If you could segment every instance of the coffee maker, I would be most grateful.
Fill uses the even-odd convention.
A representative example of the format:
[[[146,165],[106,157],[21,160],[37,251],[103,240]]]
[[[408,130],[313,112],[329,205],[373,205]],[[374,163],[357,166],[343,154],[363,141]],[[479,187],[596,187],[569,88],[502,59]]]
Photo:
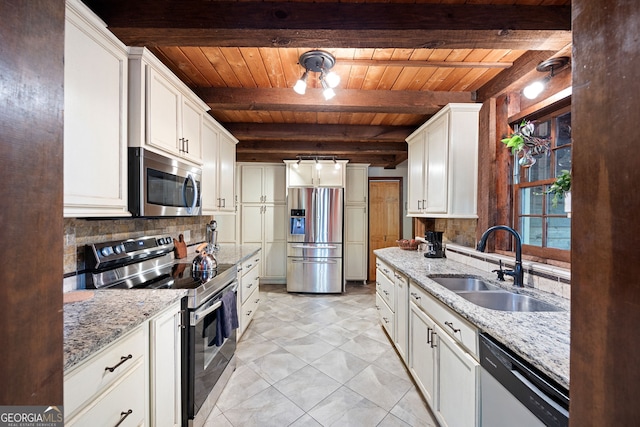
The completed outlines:
[[[443,232],[439,231],[427,231],[425,234],[425,239],[427,242],[427,250],[424,254],[425,257],[430,258],[443,258],[444,256],[443,243],[442,245],[443,237]]]

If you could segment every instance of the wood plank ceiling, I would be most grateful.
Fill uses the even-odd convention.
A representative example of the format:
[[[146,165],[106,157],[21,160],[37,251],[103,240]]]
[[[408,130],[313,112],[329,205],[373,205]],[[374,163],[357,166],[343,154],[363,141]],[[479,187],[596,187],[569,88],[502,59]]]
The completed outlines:
[[[570,52],[571,0],[415,0],[282,1],[152,0],[84,0],[126,45],[146,46],[211,107],[210,113],[238,138],[237,160],[277,162],[299,156],[334,156],[375,166],[394,167],[407,158],[405,137],[446,104],[452,102],[480,102],[518,86],[535,75],[535,65],[557,54]],[[316,74],[310,73],[306,95],[298,95],[291,89],[304,70],[297,62],[301,54],[312,49],[323,49],[336,57],[335,72],[342,78],[334,99],[325,102]]]

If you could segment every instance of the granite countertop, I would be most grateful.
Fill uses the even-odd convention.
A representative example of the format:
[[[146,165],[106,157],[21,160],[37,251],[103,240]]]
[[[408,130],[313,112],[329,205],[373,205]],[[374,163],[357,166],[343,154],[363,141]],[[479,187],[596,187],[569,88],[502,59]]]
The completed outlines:
[[[531,288],[517,289],[508,282],[499,282],[495,280],[495,275],[445,258],[439,259],[427,259],[418,251],[404,251],[396,247],[374,250],[375,255],[388,264],[407,276],[415,283],[483,331],[490,335],[563,386],[569,389],[570,319],[570,305],[569,300]],[[513,292],[529,295],[553,304],[565,310],[554,312],[510,312],[487,309],[474,304],[433,281],[428,276],[437,274],[470,274],[481,277],[487,282]]]
[[[82,290],[65,293],[65,300],[70,302],[65,303],[63,309],[64,324],[63,328],[64,370],[69,370],[97,351],[124,335],[182,298],[189,291],[182,289],[138,289],[134,290],[118,289],[105,289],[103,290]],[[260,245],[243,245],[221,244],[220,249],[216,256],[219,263],[230,264],[240,263],[260,250]],[[188,255],[189,262],[194,256],[195,252]],[[185,262],[184,258],[175,262]]]

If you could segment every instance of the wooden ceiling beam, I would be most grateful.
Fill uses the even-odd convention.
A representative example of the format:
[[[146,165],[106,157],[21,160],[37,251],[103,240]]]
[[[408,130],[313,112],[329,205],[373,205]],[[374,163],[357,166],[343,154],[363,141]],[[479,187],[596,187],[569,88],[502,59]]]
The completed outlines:
[[[407,152],[395,155],[387,154],[351,153],[348,155],[336,155],[339,160],[347,160],[351,163],[365,163],[375,167],[394,168],[407,159]],[[280,163],[286,159],[290,160],[295,158],[296,155],[306,156],[321,155],[331,156],[335,154],[328,152],[323,153],[311,152],[306,152],[300,151],[295,154],[285,153],[256,153],[236,151],[236,162],[255,162]]]
[[[444,4],[267,2],[243,2],[188,0],[179,1],[165,0],[84,0],[108,25],[111,31],[127,45],[142,46],[190,46],[338,48],[472,48],[535,50],[558,50],[571,41],[571,6],[561,6]]]
[[[345,155],[357,152],[379,155],[393,155],[400,154],[407,151],[407,145],[405,141],[397,142],[371,142],[367,143],[347,141],[327,141],[319,142],[313,139],[309,139],[309,142],[301,141],[268,141],[257,139],[251,140],[240,140],[236,147],[237,152],[248,153],[279,153],[284,154],[301,155],[301,152],[314,154],[327,153],[331,155]]]
[[[467,103],[474,102],[474,92],[421,91],[367,90],[336,89],[336,96],[327,102],[322,95],[322,89],[307,89],[305,95],[299,95],[289,88],[199,88],[194,91],[204,102],[208,104],[213,112],[217,110],[248,110],[277,111],[316,112],[349,112],[372,113],[409,114],[434,114],[448,103]]]
[[[377,145],[386,149],[389,142],[399,142],[406,146],[405,139],[417,128],[413,126],[380,126],[350,125],[315,124],[277,123],[230,123],[223,123],[225,128],[241,141],[247,141],[255,139],[262,141],[272,141],[281,142],[290,141],[298,143],[301,139],[322,142],[340,142],[349,141],[349,149],[366,150],[371,151],[376,149]]]

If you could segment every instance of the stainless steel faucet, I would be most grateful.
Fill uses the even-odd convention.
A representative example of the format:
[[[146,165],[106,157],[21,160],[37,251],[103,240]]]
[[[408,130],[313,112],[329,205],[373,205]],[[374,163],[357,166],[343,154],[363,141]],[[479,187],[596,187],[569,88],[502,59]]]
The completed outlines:
[[[515,258],[516,257],[514,270],[504,270],[504,273],[514,278],[514,286],[520,287],[524,287],[524,273],[522,265],[522,243],[521,238],[517,232],[513,228],[503,225],[497,225],[486,230],[481,237],[477,245],[477,250],[483,252],[485,251],[487,237],[494,231],[499,230],[505,230],[512,234],[515,240],[515,246],[516,244],[515,253],[516,251]]]

